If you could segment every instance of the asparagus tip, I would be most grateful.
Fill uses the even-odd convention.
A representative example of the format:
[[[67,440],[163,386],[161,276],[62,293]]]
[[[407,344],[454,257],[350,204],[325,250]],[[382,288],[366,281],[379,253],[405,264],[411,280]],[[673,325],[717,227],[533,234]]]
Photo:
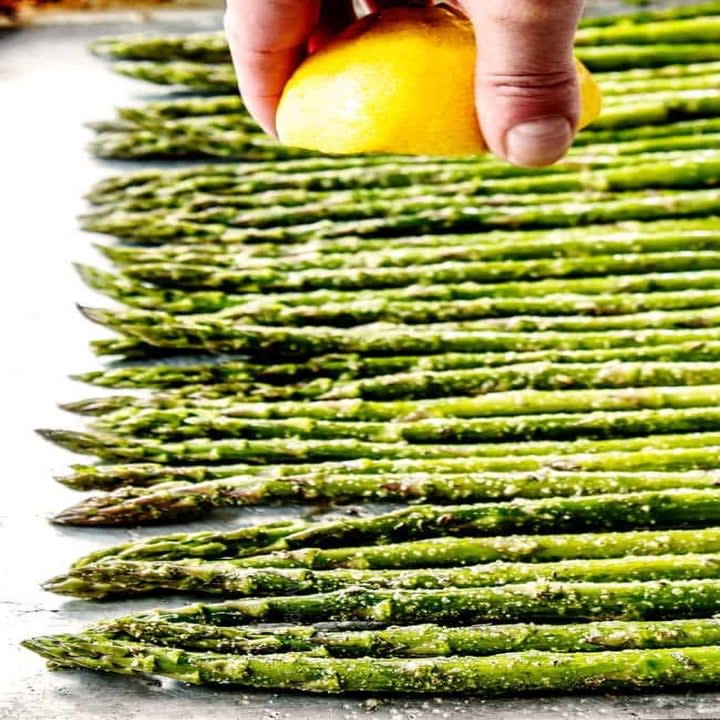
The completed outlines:
[[[100,444],[96,438],[89,434],[70,430],[41,428],[36,430],[37,434],[43,438],[55,444],[75,452],[82,454],[94,454]]]
[[[93,308],[79,304],[76,305],[82,315],[91,321],[99,324],[105,326],[109,325],[110,314],[107,310],[100,308]]]
[[[85,504],[81,502],[66,509],[55,515],[51,518],[51,522],[58,525],[81,526],[90,526],[99,524],[91,521],[93,516],[89,516],[84,510]]]

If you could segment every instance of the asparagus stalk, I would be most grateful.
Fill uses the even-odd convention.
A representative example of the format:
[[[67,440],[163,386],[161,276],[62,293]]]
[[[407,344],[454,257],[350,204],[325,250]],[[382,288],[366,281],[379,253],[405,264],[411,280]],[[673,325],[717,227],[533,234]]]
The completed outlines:
[[[708,384],[715,383],[720,372],[714,362],[675,363],[646,361],[634,363],[613,362],[587,365],[566,363],[556,364],[544,362],[525,365],[520,364],[503,367],[442,371],[418,371],[336,383],[322,395],[327,398],[345,398],[382,399],[439,397],[443,395],[478,394],[507,391],[520,388],[532,388],[538,390],[567,390],[573,388],[611,388]]]
[[[173,59],[168,62],[138,61],[134,62],[119,61],[113,64],[113,70],[122,75],[156,84],[169,85],[180,85],[197,90],[215,93],[228,93],[235,92],[237,88],[237,82],[232,64],[225,62],[212,63]],[[714,59],[701,51],[686,59],[696,61]],[[680,60],[669,60],[667,64],[671,62],[680,62]]]
[[[131,132],[139,130],[148,130],[173,136],[187,133],[191,134],[198,130],[203,133],[215,131],[219,132],[241,130],[252,136],[259,134],[259,127],[252,117],[245,112],[211,114],[207,115],[167,118],[157,117],[150,112],[144,114],[140,109],[133,111],[125,111],[115,119],[91,122],[87,125],[98,134],[122,132]],[[676,90],[678,96],[682,94],[683,90]],[[693,78],[693,82],[700,82]]]
[[[142,430],[164,423],[169,427],[192,423],[217,422],[231,430],[233,419],[249,419],[266,420],[304,418],[330,422],[338,421],[377,422],[393,421],[409,423],[434,418],[439,419],[542,415],[599,411],[626,411],[659,408],[688,408],[711,407],[720,401],[720,385],[677,386],[637,388],[639,387],[566,390],[561,393],[550,390],[504,390],[474,397],[456,396],[416,400],[358,401],[354,399],[321,399],[313,401],[242,402],[232,396],[195,402],[175,401],[169,396],[166,401],[129,403],[117,409],[112,406],[96,423],[97,428],[108,426]]]
[[[716,15],[702,15],[684,19],[664,20],[646,23],[638,27],[631,23],[624,23],[602,27],[582,27],[578,32],[575,39],[576,45],[586,45],[591,46],[625,44],[639,45],[669,43],[696,43],[720,41],[720,18]]]
[[[557,471],[632,472],[716,470],[718,465],[714,458],[718,448],[712,444],[703,448],[681,448],[669,450],[610,451],[564,455],[525,455],[521,457],[480,457],[464,460],[450,458],[426,460],[365,460],[330,462],[322,464],[297,464],[261,466],[243,464],[216,465],[171,466],[146,463],[111,465],[74,465],[70,474],[56,477],[58,481],[73,489],[84,490],[110,490],[129,485],[144,488],[175,481],[193,483],[238,476],[253,476],[286,477],[290,475],[327,474],[430,473],[434,475],[481,472],[499,472],[508,473]]]
[[[366,658],[339,659],[298,654],[243,656],[191,652],[107,639],[97,635],[56,635],[25,640],[23,645],[60,667],[81,667],[124,674],[160,675],[195,684],[205,683],[257,688],[299,690],[320,693],[358,692],[470,692],[481,695],[502,695],[533,691],[588,691],[708,685],[717,684],[720,675],[717,669],[720,652],[714,647],[671,649],[608,651],[593,653],[547,653],[531,651],[486,657],[420,658],[411,660]]]
[[[344,441],[359,440],[369,443],[392,444],[404,443],[421,445],[445,443],[463,444],[530,440],[534,439],[561,440],[580,438],[603,438],[720,430],[720,411],[716,405],[685,408],[664,407],[659,409],[598,411],[570,413],[546,413],[478,418],[433,418],[409,421],[398,420],[391,425],[386,421],[340,421],[318,420],[306,417],[280,418],[271,420],[227,417],[210,411],[193,413],[150,411],[121,421],[101,420],[92,425],[96,432],[122,438],[150,438],[167,442],[195,439],[244,439],[249,442],[272,439]]]
[[[336,329],[323,327],[289,328],[239,324],[210,315],[170,316],[163,313],[142,311],[116,313],[106,310],[83,308],[87,317],[124,335],[152,346],[177,350],[195,350],[214,353],[233,352],[288,358],[306,357],[331,353],[359,353],[376,356],[425,354],[432,355],[442,352],[524,352],[550,349],[554,351],[607,349],[641,345],[651,346],[681,343],[717,341],[720,336],[713,327],[697,329],[630,329],[562,332],[538,331],[529,335],[527,323],[521,332],[473,329],[469,326],[419,325],[408,327],[379,324],[348,329],[340,335]],[[697,314],[697,322],[702,326],[702,314]]]
[[[467,370],[481,372],[486,368],[498,368],[510,365],[533,363],[576,364],[597,364],[644,360],[649,373],[662,371],[652,362],[675,363],[692,363],[700,370],[699,364],[720,359],[720,343],[689,343],[587,351],[531,351],[527,353],[451,353],[423,356],[365,357],[354,355],[339,355],[319,356],[303,362],[280,364],[253,363],[235,359],[184,365],[164,363],[107,368],[74,375],[74,379],[102,387],[131,389],[148,388],[165,390],[181,388],[188,385],[201,385],[209,389],[214,384],[226,389],[252,381],[270,384],[282,384],[296,381],[329,383],[327,389],[350,382],[368,380],[361,393],[374,393],[372,379],[377,378],[378,385],[392,382],[388,376],[393,376],[399,385],[409,381],[411,388],[429,373],[441,373]],[[361,390],[352,385],[342,396],[354,395]],[[673,384],[668,377],[658,384]]]
[[[146,399],[125,395],[95,398],[64,404],[63,409],[80,414],[97,416],[125,408],[182,408],[187,405],[202,405],[206,399],[211,407],[225,406],[230,408],[249,399],[257,400],[308,399],[332,400],[357,398],[380,401],[418,399],[465,395],[481,395],[529,388],[542,391],[581,388],[628,388],[710,385],[720,382],[720,370],[715,362],[666,363],[655,362],[584,364],[557,364],[539,362],[527,364],[445,371],[414,371],[344,382],[312,382],[296,386],[254,385],[239,383],[211,385],[190,385]]]
[[[437,590],[445,588],[455,589],[505,585],[536,581],[581,582],[634,582],[720,579],[720,555],[679,555],[628,557],[619,559],[569,560],[551,563],[516,563],[499,561],[489,564],[446,569],[382,570],[355,570],[347,569],[321,570],[262,568],[239,568],[231,561],[140,561],[112,560],[91,564],[51,579],[42,586],[53,593],[87,599],[103,599],[134,596],[170,591],[243,597],[324,593],[355,587],[370,589]]]
[[[535,582],[495,587],[433,590],[375,590],[352,588],[323,594],[239,599],[218,604],[198,604],[172,610],[157,610],[150,617],[173,622],[203,622],[223,626],[261,622],[309,622],[359,620],[401,624],[431,622],[443,625],[480,622],[512,622],[549,621],[675,619],[707,616],[716,613],[720,596],[720,580],[706,580],[615,583],[579,583]]]
[[[147,102],[137,106],[119,108],[117,112],[119,117],[128,121],[144,123],[149,120],[155,121],[212,115],[233,114],[242,114],[245,110],[244,105],[239,95],[233,95],[223,96],[192,96]],[[687,78],[688,82],[694,78]]]
[[[187,314],[223,312],[224,316],[250,324],[293,326],[316,325],[349,327],[376,322],[388,322],[409,324],[462,321],[509,317],[513,319],[505,323],[491,323],[515,327],[517,323],[534,322],[552,328],[554,323],[564,324],[573,321],[560,319],[564,316],[616,316],[629,317],[638,313],[672,311],[661,315],[667,320],[671,318],[695,317],[694,309],[707,310],[707,314],[713,313],[720,302],[720,290],[693,290],[618,295],[600,294],[589,297],[583,294],[562,294],[517,298],[511,297],[441,300],[414,300],[396,301],[381,297],[364,297],[325,305],[309,304],[287,305],[280,301],[249,301],[242,295],[227,294],[222,292],[148,290],[142,285],[117,276],[99,275],[98,271],[88,268],[79,268],[89,285],[101,286],[111,298],[141,310],[162,310]],[[589,323],[614,323],[606,317]],[[542,321],[543,316],[561,316],[552,320]]]
[[[612,273],[631,275],[648,273],[708,271],[720,268],[720,252],[713,250],[682,253],[677,251],[513,260],[483,261],[452,261],[400,267],[342,267],[334,269],[316,268],[294,271],[275,270],[272,266],[237,269],[206,265],[191,265],[183,263],[144,263],[123,267],[123,274],[133,280],[162,287],[195,290],[217,290],[234,293],[266,291],[277,293],[322,290],[362,290],[400,288],[417,283],[436,285],[447,283],[456,285],[465,282],[497,284],[538,279],[567,279],[583,277],[600,277]],[[603,284],[613,285],[612,279]]]
[[[158,62],[176,61],[180,59],[208,63],[228,62],[230,57],[225,36],[221,33],[195,33],[172,36],[127,35],[120,37],[103,37],[93,43],[90,48],[94,54],[118,60],[148,60]]]
[[[663,43],[643,45],[631,44],[615,44],[607,46],[578,46],[574,54],[592,71],[603,71],[618,70],[641,67],[657,67],[686,62],[693,63],[720,61],[720,48],[717,43],[694,43]],[[204,87],[211,87],[209,82]]]
[[[630,13],[593,15],[587,16],[582,19],[580,24],[582,28],[603,27],[628,24],[639,25],[664,21],[671,21],[720,14],[720,5],[717,1],[713,1],[684,6],[676,6],[659,9],[645,9]]]
[[[152,537],[104,548],[79,559],[71,566],[75,569],[112,559],[125,560],[160,561],[200,559],[209,560],[232,560],[238,568],[295,568],[324,569],[350,568],[359,569],[397,569],[454,567],[502,561],[542,563],[578,559],[622,558],[630,555],[645,556],[720,553],[720,527],[687,530],[652,530],[621,532],[481,537],[443,537],[392,544],[330,548],[308,548],[247,556],[247,537],[244,531],[185,533]]]
[[[591,439],[580,439],[573,441],[541,441],[508,443],[421,445],[390,443],[370,443],[352,440],[336,440],[322,441],[283,439],[259,441],[198,439],[172,443],[95,433],[42,429],[38,433],[48,440],[79,454],[94,455],[106,461],[151,462],[174,465],[207,463],[214,464],[246,462],[251,464],[296,463],[319,461],[428,459],[427,460],[462,458],[467,465],[469,458],[501,458],[512,454],[525,455],[541,454],[547,456],[591,452],[626,452],[649,449],[672,450],[678,448],[695,448],[720,444],[717,432],[688,432],[677,435],[666,434],[647,437],[603,440]],[[535,463],[516,468],[522,470],[537,469]],[[493,470],[499,464],[492,467],[482,466],[482,470]],[[662,465],[655,469],[667,469]],[[516,460],[510,460],[514,467]]]
[[[560,532],[629,529],[647,527],[701,527],[717,522],[720,517],[720,500],[716,489],[636,491],[616,494],[528,499],[523,498],[502,502],[451,506],[417,505],[371,517],[322,522],[286,534],[272,544],[264,545],[260,543],[249,554],[262,554],[273,551],[306,547],[327,547],[357,544],[381,544],[446,535],[478,536],[499,535],[528,532]],[[180,518],[197,496],[179,500],[177,505],[183,509],[165,514],[165,507],[159,502],[153,506],[153,501],[163,489],[138,498],[140,509],[133,512],[129,506],[124,514],[136,525]],[[71,508],[52,519],[59,524],[107,524],[82,507]],[[125,519],[119,515],[108,524],[123,524]],[[263,525],[254,528],[262,537]]]
[[[682,488],[712,489],[718,485],[718,473],[641,472],[635,473],[594,472],[590,473],[549,471],[532,473],[392,474],[333,474],[316,473],[292,475],[276,478],[245,476],[194,483],[171,482],[148,489],[131,487],[86,499],[56,516],[55,521],[63,524],[98,526],[127,525],[158,521],[177,521],[201,516],[213,508],[250,506],[283,502],[330,502],[341,503],[378,500],[392,501],[413,500],[436,502],[470,502],[524,498],[535,498],[634,492]]]
[[[90,630],[112,639],[128,640],[187,650],[221,652],[252,655],[293,652],[323,652],[332,657],[423,657],[478,656],[533,650],[568,653],[572,652],[706,646],[719,644],[718,619],[701,619],[658,621],[611,621],[558,625],[511,624],[505,625],[477,625],[465,627],[444,627],[432,624],[368,629],[345,630],[342,625],[328,630],[324,626],[302,625],[268,628],[257,626],[220,627],[206,624],[177,623],[126,616],[94,625]]]
[[[283,146],[259,133],[248,133],[244,131],[220,131],[212,127],[208,128],[196,127],[192,132],[160,134],[155,130],[135,130],[124,132],[102,133],[91,144],[91,149],[97,157],[125,159],[142,158],[146,159],[174,157],[185,158],[220,157],[231,159],[240,159],[247,162],[270,160],[276,161],[290,159],[314,157],[314,152]]]

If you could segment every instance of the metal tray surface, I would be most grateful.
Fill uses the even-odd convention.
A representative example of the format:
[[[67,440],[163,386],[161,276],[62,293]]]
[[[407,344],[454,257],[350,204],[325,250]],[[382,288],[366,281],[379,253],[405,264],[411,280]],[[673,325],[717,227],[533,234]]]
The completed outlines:
[[[220,11],[142,11],[99,15],[75,14],[43,16],[40,22],[21,31],[0,33],[0,326],[0,443],[2,463],[2,501],[0,505],[0,624],[4,637],[0,645],[0,718],[18,720],[161,720],[178,716],[184,720],[243,719],[351,720],[371,716],[384,720],[410,720],[464,718],[535,720],[614,719],[667,720],[720,718],[720,692],[514,699],[337,697],[223,691],[85,672],[47,672],[42,661],[17,644],[30,635],[78,630],[98,618],[161,605],[176,605],[187,601],[176,597],[129,602],[90,603],[64,600],[42,591],[39,582],[66,568],[80,554],[133,537],[162,533],[168,529],[119,530],[58,528],[47,523],[48,516],[77,500],[77,495],[52,482],[51,472],[63,469],[72,458],[33,435],[37,426],[68,426],[74,420],[55,409],[54,403],[100,392],[71,382],[66,375],[97,366],[86,344],[100,333],[76,313],[74,302],[93,304],[101,301],[77,279],[70,261],[100,261],[91,246],[92,236],[78,232],[75,217],[84,210],[82,195],[99,177],[139,165],[96,161],[84,150],[90,135],[82,123],[109,116],[113,107],[150,98],[156,89],[112,74],[104,64],[86,53],[87,42],[102,35],[136,31],[180,32],[220,28]],[[268,512],[217,514],[212,521],[193,525],[192,529],[229,526]],[[594,2],[590,12],[619,9],[617,2]]]

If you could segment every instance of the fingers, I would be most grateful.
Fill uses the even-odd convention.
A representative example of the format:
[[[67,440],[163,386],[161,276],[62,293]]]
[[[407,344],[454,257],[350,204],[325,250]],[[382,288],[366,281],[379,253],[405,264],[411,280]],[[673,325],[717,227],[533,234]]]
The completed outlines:
[[[572,143],[579,115],[579,96],[573,56],[573,38],[582,9],[582,0],[465,0],[463,6],[473,22],[478,50],[476,77],[477,110],[482,131],[487,144],[494,153],[516,164],[531,167],[549,165],[561,158]]]
[[[225,27],[242,97],[250,113],[267,132],[275,134],[275,114],[285,84],[306,52],[307,42],[320,18],[321,0],[228,0],[225,18]]]

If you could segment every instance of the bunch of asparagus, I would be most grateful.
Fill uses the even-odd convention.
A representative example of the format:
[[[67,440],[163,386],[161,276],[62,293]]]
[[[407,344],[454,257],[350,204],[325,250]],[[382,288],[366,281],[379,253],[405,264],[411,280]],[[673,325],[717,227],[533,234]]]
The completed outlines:
[[[183,96],[120,110],[116,119],[96,124],[98,154],[131,157],[221,156],[244,163],[136,172],[104,180],[91,191],[86,227],[122,240],[99,248],[115,269],[77,268],[87,284],[126,307],[81,310],[117,335],[94,343],[96,353],[136,359],[77,376],[101,388],[135,391],[65,403],[64,409],[89,418],[85,431],[42,430],[49,440],[102,462],[79,465],[57,479],[72,489],[103,491],[56,515],[55,522],[83,526],[133,525],[200,518],[217,508],[320,503],[330,516],[250,523],[222,531],[162,535],[97,550],[45,584],[53,592],[92,600],[172,592],[218,596],[226,602],[132,614],[95,624],[79,634],[30,639],[25,644],[57,667],[84,667],[121,673],[153,673],[189,682],[322,692],[507,692],[647,688],[717,684],[720,659],[720,462],[720,234],[718,227],[720,3],[586,21],[578,36],[578,54],[597,71],[607,98],[606,112],[561,165],[536,171],[512,167],[489,158],[321,157],[277,145],[257,132],[235,91],[227,49],[221,35],[103,40],[94,48],[132,76],[221,94]]]

